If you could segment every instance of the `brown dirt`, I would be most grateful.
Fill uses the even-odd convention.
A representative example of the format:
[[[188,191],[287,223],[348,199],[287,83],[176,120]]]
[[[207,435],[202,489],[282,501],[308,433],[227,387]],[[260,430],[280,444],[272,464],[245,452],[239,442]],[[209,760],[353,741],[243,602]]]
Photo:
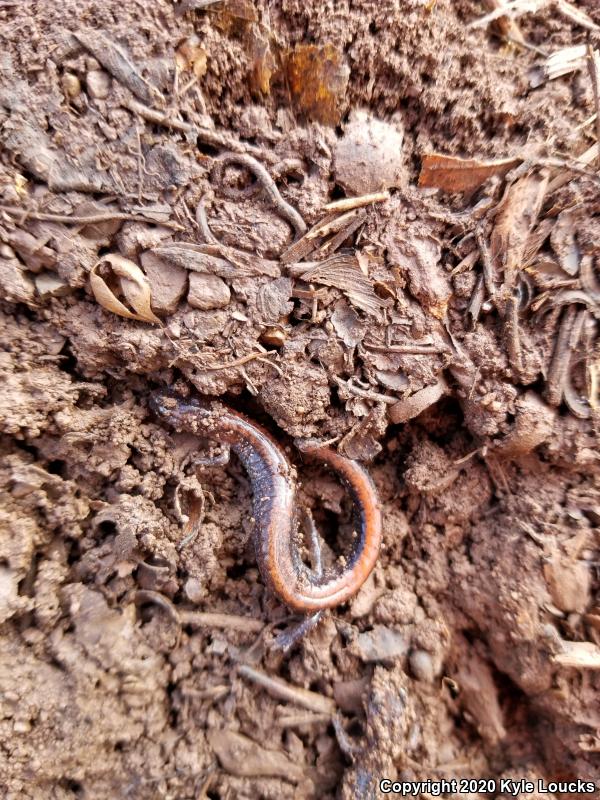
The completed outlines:
[[[467,0],[322,2],[310,0],[128,3],[65,0],[35,4],[0,3],[0,274],[1,300],[0,485],[0,788],[4,798],[375,798],[379,779],[506,778],[600,781],[599,402],[600,201],[596,162],[565,169],[595,141],[593,82],[585,65],[532,90],[528,75],[546,54],[587,42],[600,47],[600,11],[595,0],[581,0],[588,28],[549,6],[516,21],[527,48],[503,40],[501,27],[466,27],[493,6]],[[289,614],[263,586],[251,547],[251,488],[239,464],[198,469],[192,455],[205,443],[161,428],[146,406],[149,390],[164,385],[223,398],[267,426],[286,444],[301,476],[300,502],[311,510],[332,551],[343,548],[347,502],[334,478],[299,456],[294,437],[332,439],[344,454],[370,463],[384,512],[384,547],[375,572],[352,602],[328,615],[286,657],[272,647]],[[330,262],[327,239],[315,239],[313,252],[282,258],[294,239],[289,217],[262,192],[231,196],[254,178],[227,167],[219,184],[214,159],[233,147],[253,155],[275,178],[283,199],[313,227],[331,200],[389,187],[390,197],[359,212]],[[417,187],[422,157],[435,152],[478,159],[515,158],[524,167],[453,195]],[[133,314],[142,286],[162,324],[120,317],[100,304],[89,280],[92,270]],[[309,694],[285,700],[256,683],[240,663]],[[183,514],[204,502],[200,534],[181,548]],[[141,216],[76,223],[65,218],[116,213]],[[106,254],[127,258],[128,278],[118,279]],[[202,197],[214,241],[208,245],[197,210]],[[479,276],[491,268],[494,295]],[[596,667],[582,667],[583,650]]]

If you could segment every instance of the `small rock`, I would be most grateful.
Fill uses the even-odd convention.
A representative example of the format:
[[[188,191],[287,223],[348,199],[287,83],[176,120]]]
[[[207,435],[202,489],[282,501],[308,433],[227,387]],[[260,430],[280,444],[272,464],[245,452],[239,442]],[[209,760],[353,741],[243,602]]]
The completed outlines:
[[[287,338],[287,334],[283,329],[274,327],[269,327],[261,334],[260,338],[261,344],[277,347],[283,346]]]
[[[378,120],[362,110],[356,110],[351,115],[343,136],[336,146],[334,153],[334,179],[351,195],[361,195],[388,188],[400,186],[403,180],[404,172],[402,153],[403,132],[391,124]]]
[[[193,307],[203,310],[207,310],[224,307],[229,304],[231,295],[230,290],[226,283],[218,276],[201,273],[191,273],[189,277],[189,289],[187,299],[189,304]]]
[[[13,729],[14,733],[21,734],[29,733],[31,730],[31,723],[27,720],[16,720],[13,725]]]
[[[81,93],[81,85],[78,77],[71,73],[65,73],[62,78],[61,82],[64,93],[68,98],[73,99]]]
[[[70,288],[68,283],[55,274],[50,272],[43,272],[35,276],[34,281],[36,290],[42,301],[51,297],[57,297],[64,296],[70,292]]]
[[[186,186],[191,180],[190,162],[182,156],[176,146],[171,144],[154,146],[147,157],[147,170],[149,174],[150,184],[159,189],[165,189],[171,186]]]
[[[429,653],[423,650],[418,649],[412,651],[409,657],[409,663],[412,674],[416,679],[428,683],[434,682],[434,669],[432,659]]]
[[[409,646],[406,636],[401,632],[385,626],[376,625],[372,630],[359,634],[351,646],[353,653],[366,662],[392,662],[403,657],[407,654]]]
[[[290,314],[293,309],[293,304],[290,300],[293,287],[292,279],[283,277],[273,280],[260,286],[257,295],[257,308],[262,320],[266,323],[275,323]]]
[[[573,559],[566,555],[560,553],[557,548],[544,565],[543,572],[553,602],[561,611],[568,612],[584,613],[589,606],[592,583],[592,573],[589,565],[584,561]]]
[[[367,678],[360,678],[351,680],[335,683],[333,687],[333,693],[337,706],[343,711],[349,713],[361,713],[363,710],[363,698],[368,688],[369,682]]]
[[[179,301],[185,293],[187,285],[187,272],[181,268],[163,261],[151,252],[144,252],[140,259],[150,285],[151,293],[151,305],[156,312],[173,313],[176,309]]]
[[[88,94],[95,99],[106,99],[109,93],[111,84],[110,76],[102,70],[90,70],[86,76],[86,83]]]
[[[203,587],[202,583],[198,578],[189,577],[184,586],[184,590],[186,595],[191,602],[198,603],[206,596],[206,591]]]

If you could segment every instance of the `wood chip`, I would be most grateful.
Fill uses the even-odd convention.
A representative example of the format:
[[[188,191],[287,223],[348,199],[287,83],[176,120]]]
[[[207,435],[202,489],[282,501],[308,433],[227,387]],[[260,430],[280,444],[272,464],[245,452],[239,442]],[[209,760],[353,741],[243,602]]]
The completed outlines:
[[[416,392],[409,397],[398,402],[387,410],[390,421],[396,424],[406,422],[416,417],[429,407],[440,400],[442,396],[448,393],[449,389],[444,379],[440,377],[437,383],[426,387]]]
[[[583,669],[600,669],[600,647],[593,643],[589,642],[575,642],[562,640],[562,652],[552,655],[551,660],[556,664],[563,667],[569,667]]]

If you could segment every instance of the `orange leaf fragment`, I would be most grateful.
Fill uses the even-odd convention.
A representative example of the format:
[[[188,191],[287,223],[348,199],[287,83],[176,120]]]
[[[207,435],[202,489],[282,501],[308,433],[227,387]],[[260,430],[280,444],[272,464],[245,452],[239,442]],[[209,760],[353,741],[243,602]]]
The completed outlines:
[[[419,178],[419,187],[438,188],[451,193],[473,191],[483,184],[489,177],[497,175],[503,177],[511,170],[522,162],[522,158],[509,158],[494,160],[464,159],[456,157],[433,153],[424,155]]]

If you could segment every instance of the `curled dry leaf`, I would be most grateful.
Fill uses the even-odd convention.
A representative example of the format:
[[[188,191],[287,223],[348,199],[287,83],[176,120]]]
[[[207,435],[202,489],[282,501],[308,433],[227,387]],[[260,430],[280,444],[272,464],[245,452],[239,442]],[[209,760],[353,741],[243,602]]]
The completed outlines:
[[[160,320],[151,309],[151,292],[148,280],[140,268],[133,262],[117,254],[108,254],[95,264],[90,274],[90,284],[95,298],[102,307],[118,315],[129,319],[160,324]],[[109,264],[114,274],[118,279],[118,284],[123,294],[136,313],[127,308],[116,296],[105,279],[98,274],[98,268],[105,263]]]
[[[424,187],[438,188],[448,192],[462,192],[473,191],[483,184],[487,179],[493,176],[503,177],[511,170],[521,163],[522,159],[518,158],[512,158],[492,160],[465,159],[433,153],[424,155],[419,176],[419,186]]]
[[[295,106],[310,119],[332,126],[338,124],[342,115],[342,108],[350,75],[350,69],[345,60],[343,51],[328,43],[322,46],[307,44],[299,44],[287,57],[287,78],[289,87]]]

